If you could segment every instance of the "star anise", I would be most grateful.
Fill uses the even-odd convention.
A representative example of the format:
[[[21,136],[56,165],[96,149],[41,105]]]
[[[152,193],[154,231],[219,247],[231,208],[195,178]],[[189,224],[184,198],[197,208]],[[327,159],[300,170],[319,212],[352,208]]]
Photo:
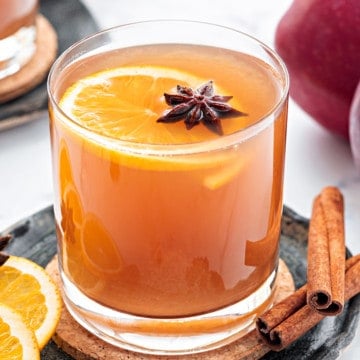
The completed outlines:
[[[12,237],[11,235],[6,235],[4,236],[0,236],[0,266],[2,265],[8,260],[9,256],[2,251],[7,245],[8,244]]]
[[[227,103],[233,97],[231,96],[214,95],[214,90],[213,81],[209,81],[194,90],[188,87],[177,85],[177,94],[172,94],[164,93],[165,100],[167,104],[173,107],[171,110],[167,112],[156,121],[169,123],[185,119],[186,129],[190,129],[202,122],[209,128],[220,135],[224,135],[220,118],[229,117],[246,116],[246,114],[233,108]]]

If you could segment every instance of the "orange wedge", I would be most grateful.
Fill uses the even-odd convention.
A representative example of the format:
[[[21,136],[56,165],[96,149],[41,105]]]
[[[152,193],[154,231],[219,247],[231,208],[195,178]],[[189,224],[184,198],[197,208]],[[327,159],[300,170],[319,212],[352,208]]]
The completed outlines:
[[[54,332],[60,318],[61,308],[61,300],[59,290],[51,278],[43,268],[30,260],[20,257],[10,256],[6,263],[0,267],[0,303],[6,305],[21,314],[22,318],[29,328],[33,330],[38,343],[38,346],[41,350],[50,339]]]
[[[20,314],[7,306],[0,303],[0,356],[2,360],[36,360],[40,359],[40,352],[38,348],[36,339],[33,332],[24,322]]]

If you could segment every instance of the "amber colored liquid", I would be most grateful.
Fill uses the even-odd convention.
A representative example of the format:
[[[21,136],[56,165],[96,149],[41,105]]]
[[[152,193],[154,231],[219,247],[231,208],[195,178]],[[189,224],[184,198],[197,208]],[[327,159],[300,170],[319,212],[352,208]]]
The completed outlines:
[[[38,8],[38,0],[0,0],[0,39],[3,39],[13,34],[18,30],[23,27],[30,26],[34,24]]]
[[[237,302],[255,291],[276,268],[282,206],[282,190],[285,142],[286,105],[274,122],[253,137],[235,146],[209,153],[165,157],[130,155],[93,142],[63,125],[54,111],[50,109],[56,200],[55,206],[62,267],[65,274],[86,295],[102,304],[127,313],[157,317],[175,317],[206,313]],[[264,63],[254,58],[230,51],[213,48],[181,45],[169,45],[129,49],[115,52],[73,68],[63,77],[59,97],[66,87],[79,78],[102,68],[126,65],[159,64],[182,69],[217,82],[231,94],[240,98],[245,112],[249,114],[248,121],[255,122],[270,111],[280,96],[280,81]]]

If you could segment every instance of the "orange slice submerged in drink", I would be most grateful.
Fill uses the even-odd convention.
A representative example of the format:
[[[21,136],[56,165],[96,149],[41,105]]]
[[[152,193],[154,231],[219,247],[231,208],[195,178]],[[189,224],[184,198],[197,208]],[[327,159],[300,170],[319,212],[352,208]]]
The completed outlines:
[[[82,248],[82,254],[85,266],[96,274],[106,273],[109,274],[116,274],[122,271],[124,264],[120,253],[111,237],[106,230],[99,219],[94,214],[87,214],[84,220],[84,223],[82,229],[82,236],[81,240]]]

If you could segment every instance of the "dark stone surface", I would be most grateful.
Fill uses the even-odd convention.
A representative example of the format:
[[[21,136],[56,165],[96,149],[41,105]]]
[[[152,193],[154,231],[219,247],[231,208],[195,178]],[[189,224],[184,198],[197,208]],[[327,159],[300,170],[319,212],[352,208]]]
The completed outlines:
[[[338,358],[340,351],[351,342],[355,334],[360,314],[360,296],[356,296],[346,304],[344,311],[340,316],[326,318],[290,347],[278,353],[272,352],[268,353],[263,359],[299,360],[310,359],[315,360],[324,359],[329,360]],[[11,233],[14,237],[6,249],[7,253],[27,257],[44,266],[51,260],[57,250],[53,210],[51,206],[19,222],[2,233]],[[280,255],[290,269],[297,288],[306,282],[306,262],[308,220],[298,215],[285,206],[283,216]],[[72,358],[67,355],[51,341],[42,352],[42,360],[71,360]]]
[[[58,55],[66,49],[72,44],[86,36],[97,31],[98,27],[88,10],[79,0],[41,0],[40,12],[47,18],[55,29],[58,37]],[[0,121],[13,118],[26,117],[33,119],[37,118],[39,113],[47,110],[47,101],[46,78],[42,83],[26,94],[13,100],[0,105]]]

